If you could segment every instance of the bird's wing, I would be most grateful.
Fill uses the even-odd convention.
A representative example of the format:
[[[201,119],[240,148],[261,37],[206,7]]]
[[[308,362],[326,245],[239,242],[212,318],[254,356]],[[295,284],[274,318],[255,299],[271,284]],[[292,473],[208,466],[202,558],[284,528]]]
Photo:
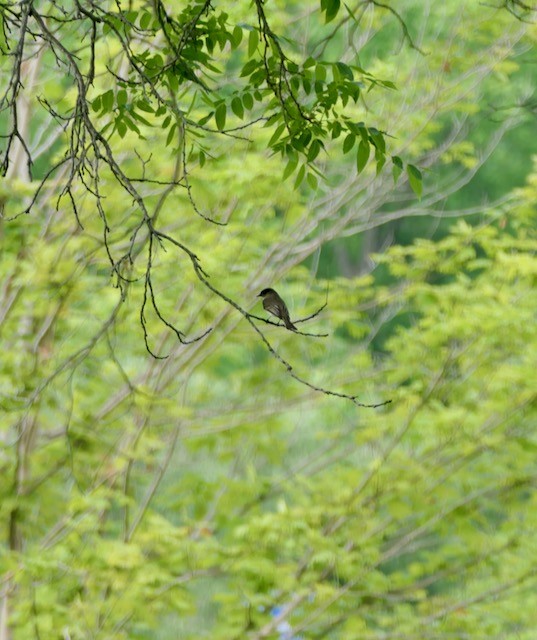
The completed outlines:
[[[263,305],[266,310],[274,315],[279,318],[282,318],[282,310],[279,304],[275,302],[269,301],[264,301]]]

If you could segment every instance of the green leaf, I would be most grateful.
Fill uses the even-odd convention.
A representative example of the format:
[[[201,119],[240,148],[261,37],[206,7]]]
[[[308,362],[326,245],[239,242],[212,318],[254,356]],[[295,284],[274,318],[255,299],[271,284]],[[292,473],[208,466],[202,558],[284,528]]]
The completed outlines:
[[[301,134],[300,139],[302,148],[304,148],[308,146],[312,138],[312,134],[310,130],[308,129]]]
[[[321,0],[321,9],[325,12],[326,16],[326,23],[332,21],[337,15],[339,11],[340,7],[340,0]]]
[[[392,172],[394,183],[395,184],[398,180],[402,172],[403,168],[403,163],[400,157],[395,154],[392,158]]]
[[[225,128],[226,120],[226,115],[227,111],[225,102],[222,102],[216,107],[214,115],[217,128],[221,131]]]
[[[146,65],[147,69],[151,71],[155,74],[160,73],[164,65],[164,58],[158,53],[146,59]]]
[[[272,136],[268,144],[269,147],[272,147],[278,140],[285,129],[286,127],[285,123],[282,123],[277,127]]]
[[[388,88],[392,89],[397,90],[397,86],[391,81],[385,80],[380,80],[379,83],[380,84],[385,87]]]
[[[287,67],[288,71],[292,74],[297,74],[299,71],[299,67],[296,63],[292,61],[288,61],[287,63]]]
[[[337,62],[335,66],[336,66],[342,77],[352,81],[354,78],[352,69],[349,66],[342,62]]]
[[[242,40],[243,35],[243,31],[241,27],[238,25],[236,25],[233,30],[232,35],[233,44],[234,48],[237,48],[240,44]]]
[[[332,128],[332,139],[334,139],[338,138],[341,134],[343,129],[341,124],[337,121],[333,123]]]
[[[308,151],[307,156],[307,161],[309,162],[313,162],[316,158],[320,151],[322,147],[322,143],[318,139],[314,139],[316,140],[313,140]]]
[[[363,122],[356,123],[352,122],[347,122],[348,130],[353,132],[361,137],[363,142],[369,145],[369,136],[367,128]]]
[[[245,108],[245,109],[250,110],[253,108],[254,102],[252,95],[249,93],[244,93],[242,97],[242,101]]]
[[[170,71],[166,74],[167,81],[170,89],[171,94],[175,94],[178,92],[179,88],[179,77],[174,72]]]
[[[252,57],[255,53],[257,49],[259,42],[259,35],[257,30],[252,30],[254,31],[250,31],[248,41],[248,57]]]
[[[374,145],[381,153],[385,153],[385,142],[384,137],[375,127],[370,127],[369,132]]]
[[[307,174],[306,179],[309,185],[312,189],[317,189],[318,185],[318,180],[316,175],[311,172]]]
[[[250,59],[243,67],[241,72],[240,77],[245,77],[250,75],[260,66],[260,62],[258,60],[254,59]]]
[[[418,198],[421,198],[422,192],[423,190],[422,175],[419,169],[415,166],[411,164],[407,164],[407,168],[406,168],[410,186]]]
[[[141,99],[136,102],[137,107],[143,111],[153,114],[154,113],[154,109],[153,108],[148,101],[144,99]]]
[[[206,124],[214,115],[214,111],[210,111],[207,115],[203,117],[198,120],[198,124],[202,126]]]
[[[296,189],[299,187],[303,180],[305,175],[305,166],[303,163],[300,168],[298,172],[295,180],[294,187]]]
[[[365,144],[369,145],[369,139],[368,130],[366,126],[362,123],[360,123],[356,126],[358,126],[358,130],[360,135],[361,136],[364,143]]]
[[[139,23],[141,29],[144,30],[148,29],[152,21],[152,16],[149,12],[144,12],[141,16]]]
[[[173,139],[177,125],[178,124],[174,122],[170,128],[166,139],[166,146],[169,146]]]
[[[122,119],[118,118],[116,120],[116,127],[119,135],[122,139],[126,135],[127,129],[127,127],[125,123]]]
[[[301,153],[303,153],[305,148],[303,143],[300,137],[293,137],[295,138],[291,138],[291,143],[292,147]]]
[[[101,98],[102,106],[102,112],[107,113],[112,111],[114,104],[114,92],[110,89],[102,94]]]
[[[133,110],[132,109],[129,113],[133,116],[132,117],[145,125],[149,127],[153,127],[153,123],[148,120],[142,116],[142,115],[137,112]]]
[[[290,156],[287,164],[283,172],[282,181],[285,181],[295,170],[297,166],[298,162],[298,157],[295,152],[295,154]]]
[[[138,18],[138,11],[132,10],[124,12],[123,16],[127,22],[131,23],[133,25],[135,24]]]
[[[315,76],[316,80],[321,81],[325,81],[327,75],[325,66],[321,63],[320,63],[316,65],[315,70]]]
[[[361,140],[358,146],[357,153],[357,170],[359,174],[362,171],[366,165],[369,158],[370,152],[370,146],[363,140]]]
[[[282,116],[281,113],[277,112],[271,115],[268,119],[263,126],[266,128],[271,127],[282,120]]]
[[[126,105],[128,96],[126,90],[124,89],[120,89],[117,93],[116,100],[117,106],[121,107]]]
[[[141,133],[137,125],[126,115],[124,117],[124,121],[128,128],[133,131],[140,135]]]
[[[231,104],[231,108],[234,114],[241,119],[243,118],[244,114],[244,109],[242,100],[237,96],[236,96],[232,99]]]
[[[343,153],[345,154],[349,152],[351,150],[355,143],[356,138],[355,134],[351,133],[349,133],[346,137],[343,143]]]
[[[386,156],[377,149],[375,150],[376,166],[376,175],[380,174],[381,171],[385,164],[386,160]]]

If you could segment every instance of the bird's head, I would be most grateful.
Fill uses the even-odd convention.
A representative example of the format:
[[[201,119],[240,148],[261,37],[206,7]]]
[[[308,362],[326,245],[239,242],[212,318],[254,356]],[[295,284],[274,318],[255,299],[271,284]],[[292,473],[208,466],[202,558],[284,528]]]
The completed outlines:
[[[264,288],[257,297],[264,297],[270,294],[272,294],[276,292],[271,288]]]

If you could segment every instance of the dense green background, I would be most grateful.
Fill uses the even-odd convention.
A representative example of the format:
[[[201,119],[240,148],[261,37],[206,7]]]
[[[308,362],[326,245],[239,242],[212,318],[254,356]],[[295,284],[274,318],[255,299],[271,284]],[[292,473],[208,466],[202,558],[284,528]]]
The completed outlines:
[[[249,312],[263,315],[257,291],[273,284],[287,301],[294,320],[326,307],[300,329],[329,337],[306,337],[257,321],[260,335],[237,309],[202,285],[188,256],[172,243],[155,244],[151,267],[152,286],[161,314],[191,340],[211,328],[206,337],[187,346],[146,306],[147,341],[157,360],[148,353],[140,320],[147,274],[147,237],[138,236],[129,284],[116,289],[103,239],[103,213],[109,226],[108,248],[118,261],[140,221],[139,208],[104,168],[99,181],[102,211],[82,181],[73,185],[78,221],[68,198],[58,199],[68,175],[60,171],[41,189],[28,214],[20,215],[43,177],[69,146],[69,136],[38,102],[43,98],[58,111],[73,109],[76,94],[72,76],[46,48],[33,56],[35,79],[24,82],[30,117],[26,135],[35,160],[31,177],[22,161],[1,180],[0,335],[1,536],[0,551],[1,640],[60,638],[385,639],[534,640],[537,599],[536,484],[537,420],[537,180],[535,123],[535,23],[486,4],[450,0],[442,3],[405,2],[398,15],[375,3],[318,3],[266,2],[267,18],[292,61],[342,62],[367,70],[360,99],[347,105],[349,116],[385,133],[387,153],[420,168],[424,184],[409,186],[407,171],[393,175],[391,161],[378,173],[373,159],[357,172],[357,140],[326,136],[323,149],[296,183],[304,158],[287,170],[294,154],[266,151],[279,122],[261,122],[226,136],[222,129],[246,125],[247,118],[233,98],[244,92],[239,70],[257,54],[249,35],[257,23],[252,6],[241,2],[226,8],[229,28],[243,29],[242,44],[226,42],[214,52],[218,73],[205,77],[208,93],[177,68],[177,100],[195,121],[212,112],[206,131],[172,132],[153,111],[120,127],[131,94],[104,108],[106,91],[120,91],[108,69],[120,70],[124,59],[113,33],[103,34],[89,112],[108,137],[114,153],[127,175],[154,180],[136,184],[159,229],[195,251],[211,285]],[[347,399],[315,391],[315,387],[353,396],[363,403],[392,402],[377,409],[360,408]],[[78,46],[76,23],[58,27],[66,46]],[[7,92],[13,57],[3,55],[1,86]],[[142,3],[131,7],[136,25],[154,10]],[[252,107],[252,119],[276,108],[261,100]],[[9,131],[9,109],[0,113],[3,132]],[[137,45],[159,49],[157,36]],[[83,62],[89,54],[83,43],[77,54]],[[160,182],[183,179],[173,190]],[[184,181],[184,159],[188,162],[189,190]],[[293,377],[275,355],[292,364]],[[198,214],[228,223],[213,225]]]

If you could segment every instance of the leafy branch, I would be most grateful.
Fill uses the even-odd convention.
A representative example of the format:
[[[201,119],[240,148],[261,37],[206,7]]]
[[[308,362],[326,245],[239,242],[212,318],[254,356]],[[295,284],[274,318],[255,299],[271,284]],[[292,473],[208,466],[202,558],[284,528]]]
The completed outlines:
[[[46,13],[29,1],[5,12],[4,19],[19,29],[20,37],[13,53],[13,71],[6,93],[0,101],[0,108],[11,115],[12,125],[1,166],[5,176],[8,169],[14,140],[21,142],[30,170],[34,162],[17,118],[25,45],[28,34],[42,47],[51,51],[59,66],[72,81],[76,96],[72,107],[62,110],[43,95],[38,102],[69,140],[64,156],[46,169],[22,213],[31,214],[43,190],[54,177],[59,190],[58,205],[66,197],[81,228],[80,192],[93,198],[102,227],[103,245],[123,301],[133,280],[129,275],[140,252],[147,250],[140,319],[146,349],[154,358],[163,359],[150,345],[147,312],[150,307],[160,322],[185,345],[200,341],[212,331],[210,327],[191,339],[164,315],[153,286],[153,263],[155,247],[164,239],[173,243],[188,259],[199,282],[246,317],[267,348],[293,378],[316,391],[350,400],[360,406],[369,406],[358,401],[358,397],[321,388],[298,376],[290,364],[274,348],[253,320],[274,324],[249,312],[211,284],[195,252],[181,240],[157,230],[156,222],[164,197],[151,215],[141,186],[159,183],[168,195],[176,187],[185,188],[192,210],[205,221],[221,226],[226,224],[203,213],[196,203],[189,177],[187,141],[199,145],[199,166],[205,156],[198,138],[208,133],[226,136],[261,122],[275,128],[269,146],[288,158],[284,179],[297,170],[296,187],[306,176],[313,187],[317,182],[315,160],[324,147],[323,139],[345,133],[344,152],[357,143],[357,169],[363,170],[373,148],[379,172],[387,156],[385,141],[386,133],[353,120],[335,109],[358,99],[361,90],[350,65],[308,59],[301,65],[293,62],[283,48],[280,37],[273,31],[263,3],[255,0],[257,28],[250,37],[248,58],[242,69],[243,84],[230,99],[209,86],[219,72],[213,63],[215,46],[239,49],[243,27],[229,25],[227,14],[217,12],[209,1],[184,7],[176,16],[168,13],[160,0],[150,10],[126,11],[119,6],[114,10],[76,0],[76,10],[71,13],[52,4]],[[177,140],[177,154],[180,160],[173,177],[166,181],[146,174],[147,162],[142,160],[142,177],[132,178],[116,148],[117,138],[123,139],[128,131],[144,140],[143,127],[153,127],[162,118],[161,127],[167,131],[166,146]],[[112,239],[118,231],[106,203],[104,174],[110,174],[132,203],[137,215],[126,247],[120,254]],[[113,38],[120,44],[122,63],[106,65],[106,74],[112,77],[116,85],[98,94],[94,84],[100,72],[95,51],[103,38]],[[183,91],[192,95],[192,105],[207,105],[207,114],[197,120],[177,96]],[[74,49],[60,30],[77,27],[85,34],[83,47]],[[252,112],[245,124],[226,126],[228,106],[239,120]],[[162,51],[148,43],[160,32],[167,44]],[[377,80],[362,70],[357,70],[373,87]],[[269,110],[270,116],[255,114],[255,104]],[[260,59],[255,45],[255,37],[261,38],[263,48]],[[299,331],[300,335],[322,338],[328,335]],[[206,126],[212,117],[217,129]],[[313,318],[319,311],[298,323]],[[401,167],[400,158],[393,161]]]

